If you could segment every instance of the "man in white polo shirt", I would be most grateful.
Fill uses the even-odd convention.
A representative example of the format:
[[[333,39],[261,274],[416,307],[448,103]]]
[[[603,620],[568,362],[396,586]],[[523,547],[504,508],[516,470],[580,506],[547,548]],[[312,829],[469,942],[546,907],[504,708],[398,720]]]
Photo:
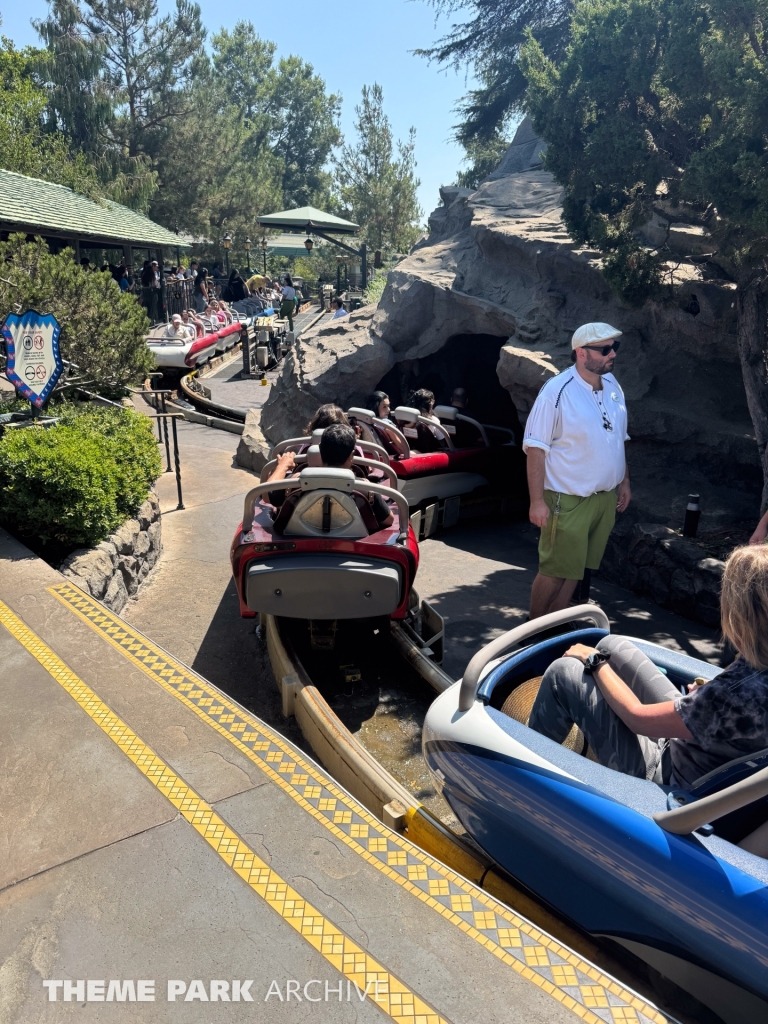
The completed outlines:
[[[549,380],[539,393],[526,424],[523,447],[527,455],[527,469],[530,498],[530,521],[541,529],[539,545],[539,571],[532,585],[530,619],[567,607],[578,581],[583,578],[585,568],[598,570],[617,512],[623,512],[629,505],[631,494],[624,447],[628,439],[626,406],[622,390],[612,373],[621,332],[605,323],[590,323],[579,328],[572,337],[572,368]]]

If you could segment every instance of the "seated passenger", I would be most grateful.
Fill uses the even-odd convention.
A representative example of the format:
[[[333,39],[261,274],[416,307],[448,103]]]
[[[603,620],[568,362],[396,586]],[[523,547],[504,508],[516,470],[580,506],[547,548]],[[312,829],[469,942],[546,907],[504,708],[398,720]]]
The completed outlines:
[[[324,429],[333,424],[337,424],[349,425],[346,415],[342,409],[334,403],[327,403],[319,407],[307,426],[306,433],[311,436],[313,431],[319,429]]]
[[[324,467],[346,469],[353,469],[356,437],[353,429],[348,424],[334,423],[325,429],[320,444],[320,456]],[[370,520],[366,523],[370,533],[392,526],[394,517],[383,497],[376,493],[353,492],[368,505],[373,518],[366,516],[362,508],[364,520]],[[296,467],[294,452],[287,452],[277,458],[277,465],[267,480],[272,482],[289,478]],[[281,507],[289,495],[297,492],[283,489],[269,492],[268,499],[277,509]],[[280,519],[277,517],[275,528],[279,528]],[[376,529],[371,528],[375,522]]]
[[[416,427],[418,434],[414,447],[419,453],[429,453],[443,450],[448,447],[443,434],[422,423],[417,423]],[[417,408],[423,416],[428,418],[439,424],[440,420],[432,414],[435,404],[435,396],[430,390],[421,389],[411,394],[408,405]]]
[[[723,575],[721,599],[721,626],[724,637],[741,653],[731,665],[707,683],[692,683],[684,696],[631,641],[607,635],[595,649],[576,643],[546,670],[529,721],[529,726],[557,742],[563,742],[574,723],[580,727],[599,763],[622,773],[686,789],[702,776],[736,758],[768,748],[768,547],[745,546],[737,549],[729,556]]]
[[[174,314],[171,318],[170,324],[166,327],[162,336],[163,340],[172,341],[183,343],[193,340],[194,335],[191,329],[184,324],[180,314]]]
[[[181,316],[183,323],[194,332],[197,338],[202,337],[205,333],[205,329],[203,323],[194,310],[187,311],[183,309]]]
[[[377,418],[397,429],[395,424],[390,417],[391,406],[389,396],[381,391],[374,391],[367,401],[367,408],[371,410]],[[396,434],[390,432],[384,427],[374,425],[372,430],[374,434],[373,441],[383,446],[389,455],[400,456],[405,454],[402,443]]]

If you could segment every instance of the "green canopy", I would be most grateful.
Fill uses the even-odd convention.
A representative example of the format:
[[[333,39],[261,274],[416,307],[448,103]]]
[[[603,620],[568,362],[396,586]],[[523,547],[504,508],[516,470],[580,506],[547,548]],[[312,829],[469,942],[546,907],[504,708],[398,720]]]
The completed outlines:
[[[267,252],[273,255],[290,257],[307,256],[308,252],[304,244],[305,234],[296,234],[285,233],[274,237],[267,237]]]
[[[336,234],[356,234],[359,229],[359,225],[319,210],[313,207],[305,207],[297,209],[284,211],[270,214],[259,217],[257,221],[260,226],[291,231],[303,231],[308,232],[313,229]]]

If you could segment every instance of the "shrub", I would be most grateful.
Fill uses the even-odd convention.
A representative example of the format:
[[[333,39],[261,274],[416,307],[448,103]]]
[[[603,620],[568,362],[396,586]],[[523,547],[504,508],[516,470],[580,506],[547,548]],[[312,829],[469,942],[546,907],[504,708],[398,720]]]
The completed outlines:
[[[133,515],[146,497],[149,489],[161,471],[161,457],[152,428],[152,421],[141,415],[128,409],[123,410],[95,405],[79,409],[75,406],[67,405],[57,412],[63,425],[76,425],[82,434],[99,439],[104,451],[114,463],[118,471],[116,475],[116,503],[118,511],[126,518]]]
[[[80,374],[90,382],[89,387],[106,395],[118,396],[125,393],[124,385],[142,381],[154,366],[154,359],[144,340],[150,325],[145,313],[133,295],[121,292],[110,274],[86,271],[74,261],[74,253],[69,249],[53,256],[40,237],[28,243],[24,234],[14,234],[5,242],[0,242],[0,263],[4,270],[0,277],[0,321],[12,310],[30,308],[55,315],[62,328],[60,343],[62,358],[78,365]]]
[[[96,409],[83,412],[64,407],[61,423],[50,428],[30,427],[6,431],[0,442],[0,521],[15,534],[34,543],[66,548],[95,545],[135,512],[146,497],[150,484],[159,473],[160,457],[151,430],[151,422],[134,413],[115,409]]]

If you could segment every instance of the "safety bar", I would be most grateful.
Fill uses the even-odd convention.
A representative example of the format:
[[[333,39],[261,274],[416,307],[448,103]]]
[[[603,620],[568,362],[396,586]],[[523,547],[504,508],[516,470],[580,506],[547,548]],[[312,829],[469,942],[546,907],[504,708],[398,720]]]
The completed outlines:
[[[514,433],[512,430],[506,427],[488,424],[484,425],[470,421],[482,430],[484,429],[487,431],[489,430],[502,432],[510,437],[512,444],[516,446],[517,444]]]
[[[394,435],[402,448],[401,458],[410,458],[410,447],[407,440],[400,430],[391,422],[383,420],[375,416],[372,411],[361,408],[353,407],[346,411],[347,418],[351,416],[370,426],[376,426],[380,429]]]
[[[291,448],[299,448],[305,445],[310,445],[314,442],[312,437],[303,437],[284,440],[272,449],[270,453],[271,460]],[[357,439],[356,444],[362,451],[374,454],[382,461],[389,465],[390,461],[389,455],[383,447],[377,444]]]
[[[399,479],[396,473],[389,465],[378,461],[355,456],[353,460],[353,465],[363,465],[383,472],[389,479],[393,487],[397,490]],[[260,474],[260,482],[264,482],[277,465],[277,459],[273,459],[264,466]],[[305,463],[307,460],[307,454],[300,454],[295,456],[296,463]]]
[[[449,433],[445,427],[440,423],[436,423],[428,417],[421,415],[418,418],[418,422],[428,427],[438,430],[446,441],[448,446],[449,450],[455,450],[455,446]]]
[[[299,437],[285,440],[279,443],[271,450],[270,455],[271,458],[275,458],[290,448],[295,447],[299,447],[312,444],[312,437]]]
[[[665,831],[679,835],[685,835],[695,831],[703,826],[768,795],[768,767],[742,780],[725,789],[674,809],[654,814],[653,819]]]
[[[610,630],[609,620],[605,612],[597,605],[583,604],[547,614],[520,625],[496,638],[475,654],[468,664],[461,683],[458,708],[462,712],[470,710],[474,704],[481,675],[484,668],[509,648],[542,632],[569,622],[581,620],[592,621],[597,628]]]
[[[411,457],[410,447],[405,435],[392,423],[373,416],[373,424],[382,430],[393,434],[403,448],[402,457],[406,459]]]
[[[295,489],[302,481],[300,476],[278,481],[260,483],[248,492],[244,500],[242,531],[246,535],[252,528],[256,505],[263,495],[274,490]],[[409,507],[407,501],[402,493],[384,485],[375,484],[360,480],[360,490],[379,494],[394,501],[398,508],[400,531],[397,539],[399,543],[403,543],[407,540],[409,527]]]
[[[452,423],[457,420],[461,420],[468,423],[478,430],[485,445],[489,448],[490,444],[486,430],[484,426],[474,419],[463,414],[455,406],[447,406],[439,405],[434,407],[434,413],[439,419],[443,419]]]

